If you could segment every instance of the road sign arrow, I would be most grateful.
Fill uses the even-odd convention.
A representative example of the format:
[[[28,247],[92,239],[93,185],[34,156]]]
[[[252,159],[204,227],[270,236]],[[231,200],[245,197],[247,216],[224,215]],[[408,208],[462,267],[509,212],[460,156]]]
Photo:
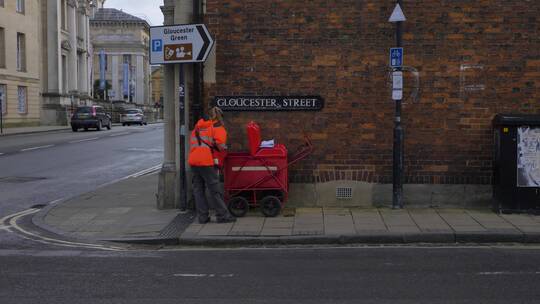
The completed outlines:
[[[204,61],[204,59],[207,55],[207,51],[208,51],[211,44],[209,37],[206,32],[202,25],[198,25],[197,28],[198,31],[200,35],[204,42],[204,43],[198,57],[197,58],[198,61]]]
[[[396,4],[396,6],[390,18],[389,17],[389,22],[401,22],[406,21],[406,18],[399,4]]]
[[[208,30],[204,24],[185,24],[181,25],[177,25],[150,27],[150,64],[166,64],[187,63],[204,62],[207,58],[213,46],[214,42]]]

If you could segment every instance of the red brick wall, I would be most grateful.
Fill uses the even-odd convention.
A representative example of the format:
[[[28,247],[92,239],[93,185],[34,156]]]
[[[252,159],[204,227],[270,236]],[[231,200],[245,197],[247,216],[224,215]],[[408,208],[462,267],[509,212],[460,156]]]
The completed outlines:
[[[251,119],[260,123],[264,139],[273,138],[293,149],[299,145],[303,129],[312,136],[316,149],[312,156],[295,167],[291,175],[292,181],[303,182],[342,179],[390,183],[392,172],[392,135],[394,108],[388,85],[388,48],[395,46],[394,26],[387,21],[395,5],[395,1],[321,0],[300,1],[236,0],[207,0],[205,22],[216,41],[217,59],[217,84],[206,88],[208,97],[219,95],[321,95],[327,102],[322,112],[234,112],[226,115],[233,150],[244,150],[246,145],[245,124]],[[540,1],[496,0],[451,0],[404,0],[404,11],[408,20],[404,26],[405,65],[416,68],[420,81],[418,98],[408,100],[403,107],[403,123],[405,130],[405,166],[407,183],[457,183],[491,184],[492,137],[491,120],[499,112],[539,113],[540,59]],[[407,73],[405,86],[413,84],[411,73]]]

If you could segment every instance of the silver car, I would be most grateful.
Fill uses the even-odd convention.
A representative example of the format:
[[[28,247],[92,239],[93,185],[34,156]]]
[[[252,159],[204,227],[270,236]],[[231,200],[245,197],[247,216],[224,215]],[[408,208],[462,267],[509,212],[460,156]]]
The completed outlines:
[[[134,124],[145,125],[147,124],[146,118],[142,110],[138,109],[129,109],[120,115],[120,122],[121,122],[123,126]]]

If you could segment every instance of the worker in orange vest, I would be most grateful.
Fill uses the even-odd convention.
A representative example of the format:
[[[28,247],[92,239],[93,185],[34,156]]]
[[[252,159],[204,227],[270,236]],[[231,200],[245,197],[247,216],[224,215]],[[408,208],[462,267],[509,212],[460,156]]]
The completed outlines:
[[[208,188],[215,207],[217,222],[222,223],[233,222],[237,220],[229,212],[224,202],[218,174],[218,167],[222,165],[220,162],[220,157],[226,149],[227,133],[223,121],[223,111],[217,107],[213,107],[208,112],[205,118],[199,120],[191,133],[190,144],[190,152],[188,162],[192,169],[193,177],[193,190],[198,218],[199,223],[204,224],[210,221],[209,210],[209,205],[206,199],[205,192],[205,188]]]

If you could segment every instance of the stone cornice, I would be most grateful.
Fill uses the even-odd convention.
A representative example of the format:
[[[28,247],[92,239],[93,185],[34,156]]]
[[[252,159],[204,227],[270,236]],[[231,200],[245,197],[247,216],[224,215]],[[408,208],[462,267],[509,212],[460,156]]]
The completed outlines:
[[[79,5],[77,0],[67,0],[67,4],[72,7],[74,8],[78,8]]]

